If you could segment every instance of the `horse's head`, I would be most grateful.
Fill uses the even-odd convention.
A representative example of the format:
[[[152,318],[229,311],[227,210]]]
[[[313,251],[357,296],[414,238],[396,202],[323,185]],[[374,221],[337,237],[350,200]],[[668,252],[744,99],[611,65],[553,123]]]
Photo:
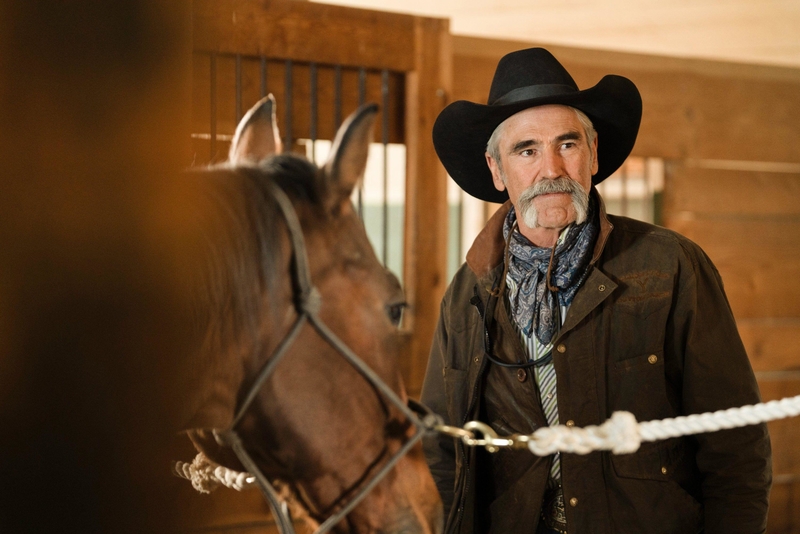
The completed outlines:
[[[400,333],[398,329],[404,298],[399,281],[379,263],[349,197],[364,172],[376,107],[362,107],[344,123],[336,137],[329,160],[321,169],[295,155],[278,155],[280,143],[274,118],[274,103],[270,97],[257,104],[243,119],[232,142],[229,163],[200,175],[209,190],[203,218],[207,230],[205,267],[199,285],[197,314],[202,340],[196,375],[197,395],[191,402],[192,419],[186,430],[198,449],[214,461],[232,469],[244,470],[230,449],[214,438],[213,431],[229,428],[262,368],[299,316],[295,304],[298,293],[290,232],[270,190],[276,184],[289,198],[298,217],[308,255],[310,278],[320,295],[318,317],[402,399],[406,399],[399,368]],[[237,433],[261,471],[270,479],[282,481],[313,520],[320,522],[347,502],[414,433],[414,426],[315,329],[306,323],[235,425]],[[441,526],[441,503],[417,444],[336,528],[343,532],[437,532]]]

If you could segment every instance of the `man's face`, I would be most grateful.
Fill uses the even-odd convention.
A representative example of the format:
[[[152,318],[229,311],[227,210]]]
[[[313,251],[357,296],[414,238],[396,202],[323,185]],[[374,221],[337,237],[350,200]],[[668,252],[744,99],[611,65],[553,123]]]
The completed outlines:
[[[573,194],[565,191],[571,186],[588,194],[592,177],[598,170],[597,153],[597,137],[590,146],[584,128],[574,110],[562,105],[548,105],[526,109],[505,120],[498,144],[501,165],[487,152],[486,159],[492,173],[494,185],[500,191],[507,190],[511,201],[517,211],[520,226],[548,228],[560,230],[576,220],[578,212]]]

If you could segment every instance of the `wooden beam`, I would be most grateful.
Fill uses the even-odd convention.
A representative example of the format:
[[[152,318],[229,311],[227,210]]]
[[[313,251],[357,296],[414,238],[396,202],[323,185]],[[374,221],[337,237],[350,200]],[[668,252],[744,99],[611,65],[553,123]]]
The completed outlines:
[[[414,16],[308,2],[298,2],[291,0],[194,0],[194,38],[196,51],[240,54],[303,61],[389,69],[397,71],[408,71],[415,68],[407,48],[414,38]]]

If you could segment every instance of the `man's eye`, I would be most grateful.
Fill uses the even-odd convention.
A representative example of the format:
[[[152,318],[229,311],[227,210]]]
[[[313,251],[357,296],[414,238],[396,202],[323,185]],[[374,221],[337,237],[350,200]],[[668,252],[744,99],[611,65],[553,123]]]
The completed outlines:
[[[526,149],[520,152],[520,154],[524,156],[530,156],[534,153],[532,149]]]
[[[407,304],[408,303],[402,302],[386,306],[387,314],[390,320],[395,326],[399,326],[402,319],[403,311]]]

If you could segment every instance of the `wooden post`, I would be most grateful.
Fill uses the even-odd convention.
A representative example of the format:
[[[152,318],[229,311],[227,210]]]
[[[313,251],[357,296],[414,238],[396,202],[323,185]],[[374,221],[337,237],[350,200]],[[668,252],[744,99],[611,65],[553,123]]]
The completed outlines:
[[[431,138],[433,123],[450,96],[452,79],[449,21],[442,19],[416,18],[414,38],[414,70],[407,74],[406,89],[406,119],[407,173],[404,266],[405,287],[410,306],[409,322],[406,327],[411,333],[406,385],[411,396],[417,396],[421,388],[434,331],[439,314],[439,304],[447,285],[447,232],[448,214],[446,173],[435,153]]]

